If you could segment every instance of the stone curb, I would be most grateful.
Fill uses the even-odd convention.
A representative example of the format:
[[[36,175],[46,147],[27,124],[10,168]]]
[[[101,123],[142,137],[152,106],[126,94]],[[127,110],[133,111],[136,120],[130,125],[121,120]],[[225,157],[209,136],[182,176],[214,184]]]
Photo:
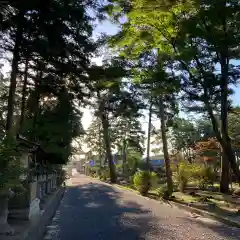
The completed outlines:
[[[46,204],[43,214],[35,221],[32,223],[30,225],[21,236],[18,240],[42,240],[46,230],[46,226],[51,222],[52,218],[54,215],[65,192],[65,188],[64,187],[60,187],[49,200]]]
[[[230,226],[240,228],[240,223],[229,219],[225,217],[220,216],[216,214],[208,212],[204,210],[198,209],[194,207],[188,206],[173,200],[169,201],[159,201],[153,198],[145,196],[141,196],[137,191],[124,186],[122,186],[118,184],[110,184],[102,181],[98,179],[95,180],[102,182],[107,185],[116,187],[119,189],[126,190],[132,193],[134,193],[144,198],[149,200],[149,199],[157,201],[160,203],[165,204],[169,206],[178,208],[178,209],[187,211],[192,213],[197,214],[201,216],[210,218],[211,219],[216,220]]]

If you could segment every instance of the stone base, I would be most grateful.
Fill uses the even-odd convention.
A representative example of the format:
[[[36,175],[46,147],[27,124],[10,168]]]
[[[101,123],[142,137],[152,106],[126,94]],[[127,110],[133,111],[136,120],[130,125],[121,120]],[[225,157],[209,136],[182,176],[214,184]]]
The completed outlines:
[[[8,219],[15,219],[27,221],[29,220],[29,208],[25,209],[11,209],[9,210]]]
[[[8,223],[4,223],[6,224],[0,224],[0,235],[8,235],[13,236],[15,233],[14,229],[12,228],[11,227]]]
[[[40,199],[36,198],[37,199],[34,199],[30,205],[29,212],[29,220],[31,220],[36,217],[37,217],[41,214],[40,203]]]
[[[40,200],[37,198],[33,200],[29,207],[30,208],[20,209],[11,209],[9,212],[8,218],[11,219],[27,220],[26,221],[30,220],[30,221],[34,219],[39,216],[40,216],[41,212],[40,207]]]

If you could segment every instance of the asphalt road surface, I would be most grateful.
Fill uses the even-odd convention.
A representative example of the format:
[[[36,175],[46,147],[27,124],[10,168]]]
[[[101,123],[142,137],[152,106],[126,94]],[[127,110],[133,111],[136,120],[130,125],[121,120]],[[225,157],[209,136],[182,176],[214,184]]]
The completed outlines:
[[[229,227],[221,223],[205,218],[194,218],[188,213],[179,209],[163,204],[151,199],[147,199],[127,190],[123,190],[86,177],[81,175],[76,175],[69,181],[67,190],[53,219],[51,225],[47,227],[47,231],[44,240],[50,239],[53,240],[135,240],[139,239],[154,240],[225,240],[240,240],[240,229]]]

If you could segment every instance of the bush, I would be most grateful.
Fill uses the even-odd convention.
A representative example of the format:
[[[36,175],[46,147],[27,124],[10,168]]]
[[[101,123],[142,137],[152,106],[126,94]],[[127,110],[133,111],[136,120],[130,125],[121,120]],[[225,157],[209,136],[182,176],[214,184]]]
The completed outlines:
[[[167,191],[168,191],[167,186],[165,183],[164,185],[162,185],[158,188],[156,190],[157,195],[160,197],[164,196]]]
[[[150,170],[151,167],[149,163],[144,161],[140,161],[139,163],[138,161],[137,168],[138,169],[141,171],[145,171],[145,172]]]
[[[199,166],[198,170],[194,172],[193,177],[198,183],[198,187],[201,189],[205,189],[208,185],[213,185],[216,180],[217,176],[216,172],[211,168],[213,167],[207,166],[207,167],[203,165],[201,166]]]
[[[156,189],[158,185],[159,179],[159,175],[158,177],[157,173],[153,172],[151,172],[151,187],[154,189]]]
[[[187,185],[191,178],[192,172],[192,168],[191,164],[190,164],[186,162],[182,162],[176,167],[176,171],[174,175],[174,179],[177,183],[180,191],[183,193]]]
[[[151,186],[151,173],[148,171],[139,171],[137,172],[136,172],[133,178],[134,187],[139,191],[141,195],[146,195],[148,192]]]
[[[110,173],[108,168],[104,169],[106,168],[102,169],[101,169],[99,177],[100,177],[100,180],[105,181],[109,178],[110,178]]]
[[[134,184],[134,180],[133,182],[134,176],[129,176],[129,182],[132,187]]]
[[[6,138],[1,142],[0,143],[0,153],[1,151],[0,160],[0,197],[3,196],[8,195],[9,189],[12,189],[17,186],[21,185],[20,175],[24,173],[24,170],[21,165],[21,156],[22,154],[21,149],[18,145],[15,139]]]
[[[193,180],[197,182],[199,188],[201,189],[205,189],[207,185],[211,184],[212,186],[217,176],[214,170],[210,167],[206,167],[205,165],[201,164],[192,164],[185,162],[181,162],[176,169],[175,178],[176,182],[178,183],[179,189],[182,193],[184,191],[188,183]]]
[[[89,167],[88,173],[89,175],[90,176],[94,178],[96,178],[100,176],[100,173],[101,171],[99,167]]]

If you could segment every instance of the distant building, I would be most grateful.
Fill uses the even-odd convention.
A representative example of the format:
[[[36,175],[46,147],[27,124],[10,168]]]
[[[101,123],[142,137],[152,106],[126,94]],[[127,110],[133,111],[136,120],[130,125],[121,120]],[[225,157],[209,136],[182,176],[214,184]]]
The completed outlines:
[[[158,155],[156,156],[150,156],[150,162],[149,162],[152,167],[152,168],[156,170],[165,166],[165,162],[164,157],[163,155]],[[144,158],[143,161],[145,161],[148,159]]]

